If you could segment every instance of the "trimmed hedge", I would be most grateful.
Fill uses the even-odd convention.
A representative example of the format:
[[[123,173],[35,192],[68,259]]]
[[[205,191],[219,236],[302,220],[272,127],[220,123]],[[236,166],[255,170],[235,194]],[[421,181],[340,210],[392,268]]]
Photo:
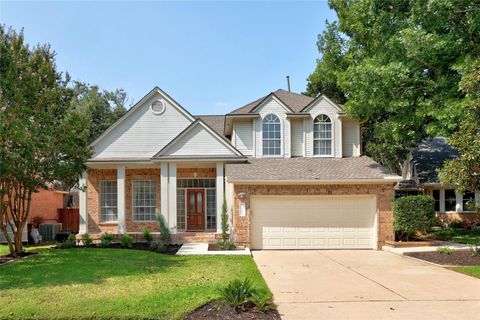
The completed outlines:
[[[422,233],[427,231],[433,227],[435,223],[435,212],[434,207],[435,201],[432,196],[421,195],[417,196],[405,196],[394,200],[394,229],[399,236],[400,240],[410,240],[416,233],[420,232]]]

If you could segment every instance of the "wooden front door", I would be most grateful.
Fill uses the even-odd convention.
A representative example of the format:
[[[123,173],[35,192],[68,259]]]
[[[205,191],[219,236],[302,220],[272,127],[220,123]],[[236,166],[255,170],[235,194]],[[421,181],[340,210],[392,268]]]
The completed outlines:
[[[187,230],[205,230],[205,189],[187,189]]]

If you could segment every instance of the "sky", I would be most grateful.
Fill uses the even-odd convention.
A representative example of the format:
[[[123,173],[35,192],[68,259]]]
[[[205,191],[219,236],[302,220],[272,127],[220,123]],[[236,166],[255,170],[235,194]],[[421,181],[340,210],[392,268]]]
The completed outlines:
[[[73,79],[95,84],[106,90],[122,88],[128,93],[130,105],[139,100],[154,87],[158,86],[193,114],[224,114],[280,88],[287,89],[286,76],[290,76],[292,92],[303,92],[306,87],[306,78],[314,69],[319,55],[316,43],[318,34],[325,30],[325,20],[336,20],[335,12],[329,9],[326,1],[306,2],[264,1],[234,2],[228,1],[202,2],[123,1],[119,2],[70,1],[32,2],[0,0],[0,23],[18,30],[23,28],[26,41],[31,45],[49,43],[56,54],[57,70],[69,72]]]

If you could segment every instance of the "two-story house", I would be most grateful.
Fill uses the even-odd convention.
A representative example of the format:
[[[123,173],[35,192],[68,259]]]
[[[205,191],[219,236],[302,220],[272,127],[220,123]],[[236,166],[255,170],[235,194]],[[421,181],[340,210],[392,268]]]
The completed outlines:
[[[94,154],[87,164],[89,169],[80,180],[80,185],[87,187],[80,193],[81,233],[140,233],[147,227],[158,232],[155,214],[159,210],[164,217],[176,241],[213,241],[220,230],[222,204],[226,201],[230,222],[230,232],[235,242],[253,249],[280,249],[379,248],[387,240],[393,240],[392,205],[394,186],[401,178],[390,173],[372,159],[361,155],[361,122],[346,116],[341,107],[324,96],[313,98],[282,90],[273,92],[225,115],[217,116],[194,116],[158,87],[151,91],[92,143]]]

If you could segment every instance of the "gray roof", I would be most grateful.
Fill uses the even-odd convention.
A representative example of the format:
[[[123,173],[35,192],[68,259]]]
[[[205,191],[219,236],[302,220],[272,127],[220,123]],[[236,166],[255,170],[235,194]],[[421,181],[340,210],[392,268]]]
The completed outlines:
[[[314,100],[314,98],[300,94],[287,91],[281,89],[271,92],[286,105],[296,113],[301,111],[307,105]],[[249,113],[263,100],[270,95],[266,95],[235,110],[229,114],[244,114]]]
[[[413,155],[413,163],[419,183],[423,184],[428,183],[440,183],[436,170],[442,167],[445,160],[450,159],[454,159],[458,157],[458,152],[448,144],[445,138],[441,137],[436,137],[431,140],[425,141],[419,144]]]
[[[401,178],[393,174],[370,158],[365,156],[360,157],[335,158],[248,158],[248,162],[244,163],[230,164],[226,164],[226,175],[230,181],[272,181],[304,180],[308,181],[317,180],[351,180],[374,179],[399,179]]]
[[[198,115],[194,117],[200,119],[203,121],[211,128],[217,133],[222,136],[224,136],[224,126],[225,116],[223,115]]]

